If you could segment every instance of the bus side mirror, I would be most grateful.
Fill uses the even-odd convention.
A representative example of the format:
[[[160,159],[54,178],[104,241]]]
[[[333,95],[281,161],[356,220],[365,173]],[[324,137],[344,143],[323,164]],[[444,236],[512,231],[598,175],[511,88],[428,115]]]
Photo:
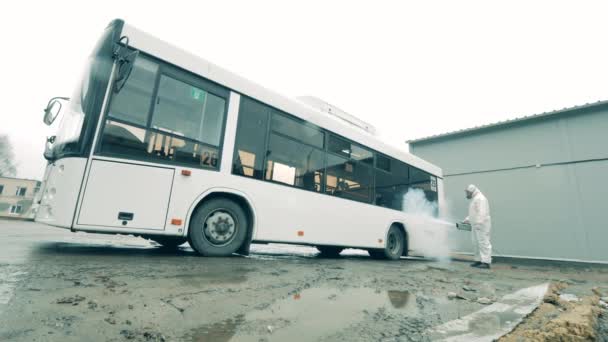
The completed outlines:
[[[52,100],[47,106],[44,110],[44,118],[43,120],[46,125],[51,125],[55,120],[61,110],[62,106],[60,102],[56,100]]]
[[[50,99],[44,111],[44,115],[43,122],[47,125],[51,125],[55,120],[60,112],[62,108],[62,104],[59,100],[70,100],[66,97],[55,97]]]

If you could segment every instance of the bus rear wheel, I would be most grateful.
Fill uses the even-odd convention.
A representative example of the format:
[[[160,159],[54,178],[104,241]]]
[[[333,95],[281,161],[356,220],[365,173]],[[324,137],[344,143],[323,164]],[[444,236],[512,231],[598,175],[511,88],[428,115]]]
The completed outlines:
[[[215,198],[204,203],[197,209],[190,222],[188,236],[191,247],[200,255],[213,257],[228,256],[236,252],[244,242],[246,238],[248,223],[248,218],[241,206],[233,201],[225,198]]]
[[[182,237],[157,236],[151,236],[150,239],[161,245],[164,248],[171,249],[175,249],[179,246],[183,244],[187,241],[187,239]]]
[[[320,252],[320,256],[323,257],[330,258],[334,258],[339,257],[340,253],[344,250],[344,248],[335,246],[316,246],[317,250]]]
[[[391,226],[387,235],[386,245],[384,249],[373,249],[367,250],[370,256],[375,259],[379,259],[398,260],[403,254],[405,246],[405,238],[404,234],[401,229],[395,226]]]

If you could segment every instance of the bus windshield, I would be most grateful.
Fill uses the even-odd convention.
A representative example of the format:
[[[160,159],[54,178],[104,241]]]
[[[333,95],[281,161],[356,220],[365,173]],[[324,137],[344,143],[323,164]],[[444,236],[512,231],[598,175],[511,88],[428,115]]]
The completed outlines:
[[[87,153],[87,140],[91,139],[94,133],[94,127],[101,110],[112,67],[112,54],[114,43],[118,41],[121,22],[112,22],[105,31],[89,57],[80,80],[71,97],[70,103],[63,115],[57,132],[52,154],[53,158],[56,159],[67,156],[80,156]]]

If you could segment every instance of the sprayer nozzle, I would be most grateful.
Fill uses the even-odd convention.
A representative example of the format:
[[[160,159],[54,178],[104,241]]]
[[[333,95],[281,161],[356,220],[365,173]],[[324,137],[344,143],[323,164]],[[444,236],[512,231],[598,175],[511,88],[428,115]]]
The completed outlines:
[[[456,224],[456,228],[460,230],[469,231],[471,231],[471,226],[470,224],[462,223],[457,222]]]

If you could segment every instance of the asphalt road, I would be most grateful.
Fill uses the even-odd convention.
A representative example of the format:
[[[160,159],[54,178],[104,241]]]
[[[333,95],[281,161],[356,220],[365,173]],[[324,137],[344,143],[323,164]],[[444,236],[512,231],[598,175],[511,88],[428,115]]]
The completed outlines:
[[[466,260],[443,263],[413,258],[393,262],[372,260],[364,252],[352,250],[335,259],[321,259],[313,248],[269,245],[255,245],[249,257],[200,258],[186,245],[175,251],[166,250],[149,241],[134,237],[75,233],[30,222],[0,220],[0,340],[21,341],[270,341],[409,341],[428,341],[433,327],[477,311],[485,306],[476,301],[483,296],[494,300],[517,290],[549,281],[562,281],[570,285],[567,291],[582,296],[593,287],[608,285],[608,270],[604,267],[558,263],[518,262],[500,259],[490,271],[470,268]],[[448,299],[449,292],[459,293],[465,299]]]

